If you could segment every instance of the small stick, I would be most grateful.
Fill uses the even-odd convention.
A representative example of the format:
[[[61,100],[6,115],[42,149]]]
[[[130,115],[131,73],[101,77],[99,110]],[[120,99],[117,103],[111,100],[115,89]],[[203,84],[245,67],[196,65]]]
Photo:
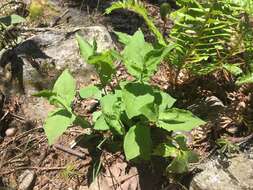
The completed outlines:
[[[7,175],[17,171],[29,169],[32,170],[36,170],[41,172],[42,171],[48,171],[59,170],[63,170],[67,168],[65,167],[51,167],[47,168],[43,167],[22,167],[18,168],[5,172],[0,173],[0,176]]]
[[[59,22],[69,11],[68,9],[64,11],[63,14],[59,15],[61,16],[56,17],[56,19],[49,25],[52,27],[56,26]]]
[[[35,127],[37,128],[33,128],[19,135],[14,137],[11,141],[10,141],[4,146],[7,146],[12,143],[22,138],[32,132],[36,130],[43,129],[43,127]]]
[[[11,116],[16,118],[17,119],[21,121],[25,121],[25,118],[21,116],[11,113],[10,114]]]
[[[48,148],[46,148],[46,149],[42,154],[42,155],[37,164],[39,166],[41,166],[44,160],[47,156],[49,151],[48,152]]]
[[[253,138],[253,134],[251,134],[245,137],[237,137],[239,138],[233,137],[228,137],[228,141],[229,140],[233,143],[237,143],[241,144],[248,141],[252,138]]]
[[[4,115],[1,117],[0,121],[4,120],[5,118],[9,113],[9,111],[6,111]]]
[[[85,158],[85,154],[74,150],[70,148],[66,147],[63,146],[59,144],[55,144],[54,147],[67,153],[71,154],[80,158],[83,159]]]
[[[118,183],[122,185],[123,183],[130,179],[139,175],[137,172],[136,174],[134,174],[130,176],[123,176],[118,178]]]

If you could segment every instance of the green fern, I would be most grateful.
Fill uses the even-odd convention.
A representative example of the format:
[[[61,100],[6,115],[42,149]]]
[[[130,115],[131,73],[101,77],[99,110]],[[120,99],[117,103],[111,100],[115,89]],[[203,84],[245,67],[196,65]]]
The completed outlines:
[[[248,14],[244,14],[243,18],[241,22],[240,32],[241,32],[243,40],[244,50],[243,57],[245,62],[245,66],[246,66],[244,75],[240,76],[237,80],[236,82],[239,86],[240,85],[248,83],[253,83],[253,42],[253,29],[250,23],[250,19]]]
[[[251,15],[253,15],[253,1],[251,0],[224,0],[225,3],[234,4],[239,6],[246,12]]]
[[[239,53],[242,47],[248,49],[246,52],[251,51],[245,43],[247,40],[245,37],[246,33],[242,27],[240,31],[241,13],[251,13],[253,4],[252,0],[177,0],[177,4],[181,7],[180,9],[171,13],[170,18],[174,23],[174,25],[170,33],[169,38],[165,40],[163,36],[155,26],[152,20],[148,16],[147,11],[142,3],[137,0],[122,0],[114,3],[105,11],[108,14],[117,9],[126,9],[134,12],[140,15],[145,21],[150,29],[155,35],[159,43],[163,45],[173,45],[174,49],[167,55],[169,63],[175,66],[177,74],[183,67],[189,70],[194,74],[207,74],[215,70],[224,69],[237,76],[241,74],[242,70],[238,66],[238,64],[231,64],[230,59],[234,56]],[[245,59],[252,60],[251,55],[249,58],[245,57]],[[175,81],[177,80],[177,75]]]
[[[124,9],[132,11],[136,13],[142,17],[146,23],[149,28],[156,37],[158,41],[160,44],[165,46],[166,45],[166,41],[164,39],[162,34],[161,33],[154,24],[151,18],[149,18],[147,11],[143,4],[140,1],[136,0],[121,0],[123,1],[119,1],[112,3],[112,5],[108,8],[107,8],[105,12],[106,14],[110,14],[113,11],[119,9]]]
[[[225,64],[229,54],[232,55],[231,50],[235,51],[237,44],[233,47],[230,47],[231,36],[233,36],[235,29],[239,22],[235,12],[228,5],[216,0],[210,0],[204,3],[202,3],[196,0],[182,0],[177,2],[180,4],[181,8],[171,14],[171,17],[174,22],[174,26],[170,34],[171,42],[179,45],[170,56],[171,63],[180,69],[185,68],[190,69],[193,73],[200,74],[206,74],[218,68],[223,68],[223,64]]]

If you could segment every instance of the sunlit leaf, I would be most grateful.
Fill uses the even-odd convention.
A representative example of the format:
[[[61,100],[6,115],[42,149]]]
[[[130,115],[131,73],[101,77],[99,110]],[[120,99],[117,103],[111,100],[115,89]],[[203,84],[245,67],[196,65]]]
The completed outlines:
[[[58,94],[56,95],[64,99],[66,103],[66,105],[70,107],[72,102],[74,99],[76,92],[76,84],[74,79],[71,75],[68,70],[65,70],[58,78],[54,85],[53,90],[52,92]]]
[[[136,158],[140,158],[146,160],[150,160],[152,141],[151,143],[150,128],[144,125],[138,124],[139,125],[132,126],[129,130],[125,136],[124,141],[124,150],[126,157],[127,160],[131,160]]]

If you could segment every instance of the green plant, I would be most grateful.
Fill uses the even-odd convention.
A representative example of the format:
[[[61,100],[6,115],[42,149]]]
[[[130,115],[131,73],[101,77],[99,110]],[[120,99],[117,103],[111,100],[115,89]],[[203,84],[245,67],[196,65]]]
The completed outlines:
[[[172,107],[176,100],[168,94],[149,84],[149,80],[156,70],[157,67],[168,53],[173,49],[173,45],[157,49],[145,41],[143,33],[139,30],[132,36],[118,32],[119,41],[123,43],[125,47],[121,55],[110,50],[105,53],[97,53],[94,51],[95,47],[90,44],[79,36],[77,37],[82,57],[90,64],[95,64],[98,71],[102,71],[104,66],[113,64],[112,59],[105,59],[102,55],[109,55],[117,59],[121,59],[127,69],[128,73],[132,75],[135,79],[132,81],[120,81],[116,87],[110,92],[101,89],[104,85],[103,76],[99,73],[102,86],[89,86],[80,90],[80,95],[83,99],[92,97],[98,99],[101,105],[101,110],[93,113],[94,130],[106,131],[110,130],[114,136],[123,139],[123,147],[127,160],[149,160],[151,155],[155,155],[173,158],[173,162],[169,165],[168,169],[175,172],[181,172],[186,171],[188,162],[195,160],[192,152],[188,150],[183,136],[174,136],[168,135],[162,144],[153,143],[152,134],[153,129],[160,128],[167,132],[189,130],[205,123],[200,119],[194,116],[191,112]],[[180,163],[184,163],[184,167],[176,166]],[[109,72],[111,77],[113,72]]]
[[[182,68],[186,68],[193,73],[200,74],[205,74],[218,69],[229,69],[226,66],[228,60],[238,49],[239,42],[235,44],[230,44],[231,38],[235,33],[235,29],[239,22],[238,16],[237,12],[232,9],[229,4],[225,4],[221,1],[217,0],[204,1],[190,0],[191,1],[182,0],[177,2],[181,7],[180,9],[172,13],[171,17],[174,22],[174,26],[171,31],[170,36],[171,40],[178,45],[174,53],[170,55],[170,62],[180,70]]]
[[[236,152],[239,152],[239,147],[235,144],[234,144],[228,140],[224,138],[221,138],[217,140],[216,143],[218,145],[219,149],[219,153],[224,154],[229,154],[229,155]]]
[[[44,20],[46,20],[47,17],[51,17],[56,14],[57,11],[54,5],[47,0],[31,0],[29,7],[29,18],[31,21],[35,21],[40,22]]]
[[[242,8],[242,10],[248,14],[253,15],[253,1],[249,0],[224,0],[225,3],[234,4]]]
[[[77,124],[83,127],[87,127],[88,123],[85,119],[76,115],[73,111],[71,106],[76,94],[76,86],[75,81],[70,74],[68,70],[65,70],[59,77],[55,83],[52,90],[44,90],[34,95],[34,96],[46,98],[51,104],[56,106],[56,109],[54,111],[50,112],[45,122],[44,128],[46,135],[48,139],[48,143],[51,145],[65,132],[67,128],[74,124]]]
[[[15,31],[15,27],[14,26],[21,23],[25,22],[25,19],[19,15],[13,14],[9,16],[0,17],[0,51],[5,48],[9,48],[16,45],[17,43],[17,36],[14,31]]]
[[[236,76],[240,76],[243,72],[240,67],[240,64],[234,63],[230,60],[236,55],[240,53],[244,42],[244,39],[241,34],[240,25],[241,13],[252,13],[252,1],[248,0],[239,1],[237,0],[203,0],[178,0],[179,9],[171,13],[169,18],[175,23],[169,35],[168,39],[162,39],[158,29],[153,29],[156,28],[151,18],[147,16],[147,10],[140,1],[126,0],[112,3],[111,7],[106,10],[106,14],[117,9],[126,9],[133,11],[142,16],[150,29],[155,35],[159,43],[165,46],[174,44],[173,50],[168,53],[166,60],[172,65],[176,72],[175,80],[172,82],[177,83],[177,79],[181,69],[187,69],[191,74],[198,75],[202,75],[219,70],[225,70]],[[161,18],[165,21],[168,17],[170,10],[167,4],[162,4],[160,9],[161,13]],[[236,43],[234,43],[234,38],[237,38]],[[143,17],[142,12],[146,13]]]
[[[81,175],[81,174],[77,172],[77,169],[73,163],[69,163],[65,166],[67,167],[62,171],[61,170],[60,176],[65,180],[71,179],[72,178],[75,176]]]
[[[246,13],[244,13],[242,18],[241,23],[240,31],[242,36],[244,49],[243,54],[243,56],[245,63],[246,68],[245,69],[243,73],[238,78],[236,82],[237,85],[247,84],[248,83],[252,83],[253,81],[253,75],[252,71],[253,67],[253,43],[252,45],[253,39],[253,30],[250,21],[250,15],[249,15]]]
[[[173,45],[157,49],[145,41],[143,33],[139,30],[132,36],[121,33],[117,33],[119,40],[126,46],[121,54],[114,50],[110,50],[100,53],[96,52],[96,40],[91,44],[78,35],[76,36],[80,50],[80,54],[87,63],[94,65],[100,79],[101,85],[91,85],[84,88],[80,89],[79,94],[82,99],[93,98],[99,100],[102,109],[93,113],[93,131],[111,131],[113,139],[121,139],[122,144],[120,145],[123,149],[127,160],[131,160],[135,161],[142,160],[150,160],[152,155],[173,158],[173,160],[167,169],[173,172],[183,172],[187,170],[188,163],[196,160],[196,155],[187,148],[185,136],[172,136],[171,131],[183,131],[188,130],[206,123],[191,113],[192,112],[172,107],[176,100],[168,94],[149,84],[149,80],[153,75],[156,69],[167,53],[173,49]],[[50,145],[71,125],[76,121],[77,117],[72,111],[71,104],[75,95],[75,81],[66,69],[56,82],[52,91],[43,91],[35,95],[47,98],[49,102],[59,107],[56,111],[50,113],[45,123],[45,130]],[[110,82],[115,76],[115,67],[113,63],[116,60],[122,60],[129,74],[134,77],[134,81],[119,81],[115,87],[111,86],[112,90],[108,91],[106,87],[110,86]],[[156,143],[152,131],[160,128],[166,136],[162,142]]]

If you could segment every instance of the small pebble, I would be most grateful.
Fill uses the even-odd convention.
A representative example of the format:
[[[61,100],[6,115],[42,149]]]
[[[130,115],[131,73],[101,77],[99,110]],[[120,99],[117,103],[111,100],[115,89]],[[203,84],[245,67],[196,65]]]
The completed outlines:
[[[15,135],[17,131],[17,128],[13,127],[10,128],[9,128],[5,131],[5,135],[8,137],[11,137]]]
[[[25,170],[20,176],[18,180],[19,182],[19,186],[18,190],[29,190],[33,189],[33,187],[35,183],[35,178],[36,176],[34,171]]]

